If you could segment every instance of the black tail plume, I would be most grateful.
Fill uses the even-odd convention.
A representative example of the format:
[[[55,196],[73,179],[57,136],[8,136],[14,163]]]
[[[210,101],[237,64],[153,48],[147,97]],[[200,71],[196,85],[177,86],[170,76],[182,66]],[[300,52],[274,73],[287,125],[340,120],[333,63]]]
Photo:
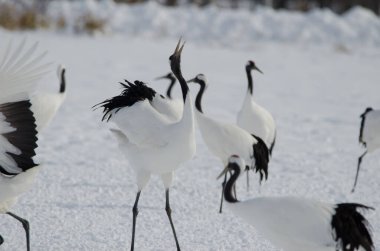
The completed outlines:
[[[253,137],[258,141],[257,143],[253,145],[253,149],[255,161],[255,167],[256,173],[259,172],[260,176],[260,182],[265,178],[266,181],[268,177],[268,170],[269,156],[269,152],[268,148],[265,143],[262,139],[252,134]]]
[[[374,249],[373,243],[371,235],[369,223],[362,214],[357,211],[357,209],[374,210],[374,208],[366,206],[361,204],[351,203],[343,203],[341,204],[337,204],[331,223],[333,230],[335,230],[334,240],[337,242],[337,250],[348,251],[354,251],[361,247],[367,251],[373,251]]]
[[[120,83],[124,89],[120,95],[111,98],[104,101],[93,106],[96,109],[102,107],[103,109],[103,114],[102,121],[106,120],[109,121],[112,116],[112,111],[118,112],[121,108],[125,107],[129,107],[133,105],[137,102],[147,99],[151,102],[156,93],[153,89],[149,87],[144,83],[140,81],[136,81],[132,83],[125,79],[125,83]]]

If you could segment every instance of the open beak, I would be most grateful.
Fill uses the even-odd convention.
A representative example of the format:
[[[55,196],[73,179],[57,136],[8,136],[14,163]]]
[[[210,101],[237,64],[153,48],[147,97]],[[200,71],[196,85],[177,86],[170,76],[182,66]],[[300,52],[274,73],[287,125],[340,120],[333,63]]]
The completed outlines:
[[[223,176],[228,172],[228,165],[225,169],[224,167],[224,170],[218,175],[217,180],[221,178]]]
[[[253,68],[262,74],[265,74],[256,66]]]
[[[182,37],[181,37],[178,42],[174,52],[173,55],[179,56],[180,54],[181,56],[181,53],[184,47],[185,43],[184,41],[181,46],[182,38]]]

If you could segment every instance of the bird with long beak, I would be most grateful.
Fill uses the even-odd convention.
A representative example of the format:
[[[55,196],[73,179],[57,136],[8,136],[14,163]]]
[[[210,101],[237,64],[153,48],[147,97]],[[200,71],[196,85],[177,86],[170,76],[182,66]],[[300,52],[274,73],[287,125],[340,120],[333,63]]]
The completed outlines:
[[[333,204],[305,198],[295,197],[259,197],[242,201],[237,200],[232,191],[235,183],[245,169],[245,160],[237,155],[233,155],[228,158],[228,163],[223,171],[218,177],[226,176],[227,172],[232,172],[231,176],[226,183],[224,190],[224,199],[227,203],[227,208],[235,215],[243,220],[243,222],[252,225],[259,233],[276,246],[286,251],[353,251],[362,248],[367,251],[373,251],[374,249],[369,223],[359,210],[367,210],[372,208],[361,204],[353,203],[345,203]]]
[[[248,81],[248,89],[240,111],[238,112],[237,121],[238,126],[239,126],[250,133],[255,135],[259,137],[264,141],[268,148],[271,156],[275,144],[276,136],[276,126],[273,118],[271,114],[263,107],[256,103],[253,97],[253,87],[252,71],[256,70],[262,74],[264,73],[257,67],[257,65],[251,60],[247,62],[245,68],[246,72]]]
[[[263,179],[268,177],[268,172],[269,152],[265,143],[258,137],[249,133],[235,124],[218,121],[204,114],[202,108],[202,98],[207,86],[207,79],[203,74],[199,74],[194,78],[187,81],[190,83],[194,83],[199,84],[200,88],[197,94],[195,102],[195,116],[203,139],[211,153],[215,156],[220,159],[224,166],[228,164],[228,158],[233,154],[237,153],[245,159],[247,164],[246,166],[247,170],[254,170],[260,174],[260,184]],[[223,195],[222,193],[220,208],[219,212],[222,212]]]

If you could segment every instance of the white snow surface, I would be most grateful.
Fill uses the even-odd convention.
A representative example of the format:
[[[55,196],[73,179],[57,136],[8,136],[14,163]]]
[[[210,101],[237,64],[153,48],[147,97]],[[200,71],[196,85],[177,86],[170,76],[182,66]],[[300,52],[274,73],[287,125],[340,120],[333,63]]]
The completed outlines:
[[[349,52],[324,44],[283,44],[275,42],[255,42],[255,46],[248,48],[222,48],[188,35],[182,58],[183,74],[189,79],[200,73],[205,73],[210,84],[204,98],[204,112],[217,119],[234,122],[246,92],[247,84],[244,68],[247,59],[253,59],[265,75],[254,74],[256,100],[273,114],[277,124],[277,139],[269,169],[269,180],[258,190],[258,177],[251,173],[253,187],[246,193],[244,179],[238,183],[238,195],[241,200],[258,196],[272,196],[295,195],[336,203],[350,201],[380,208],[380,151],[368,154],[363,162],[356,193],[350,194],[356,169],[357,158],[363,151],[358,142],[360,120],[359,116],[367,106],[380,107],[379,86],[380,53],[378,49],[351,45]],[[30,221],[32,250],[44,251],[51,250],[85,250],[110,251],[129,250],[132,224],[132,208],[137,190],[133,172],[109,130],[111,125],[101,121],[101,110],[93,111],[92,106],[120,92],[119,82],[125,78],[145,81],[163,94],[168,85],[152,79],[169,71],[168,59],[177,43],[177,38],[148,39],[144,36],[79,36],[40,32],[27,33],[30,40],[39,40],[49,51],[49,57],[67,66],[67,98],[49,127],[42,133],[38,151],[38,159],[43,165],[32,189],[22,195],[12,211]],[[278,251],[252,227],[234,216],[226,209],[221,216],[218,211],[222,180],[215,180],[224,166],[208,151],[197,129],[197,153],[192,160],[186,163],[176,172],[171,193],[173,219],[182,250],[243,250]],[[164,188],[159,178],[153,177],[140,198],[135,247],[139,250],[175,250],[175,244],[165,210]],[[25,250],[25,236],[21,224],[7,215],[0,215],[0,234],[6,239],[0,250]],[[380,218],[377,211],[365,213],[371,223],[376,247],[380,246]],[[54,71],[42,84],[51,90],[58,91],[58,83]],[[10,35],[18,40],[27,34],[0,31],[0,37]],[[190,87],[193,98],[198,87],[194,85]],[[180,97],[178,85],[173,96]]]
[[[369,10],[359,7],[354,8],[343,15],[338,15],[327,9],[321,10],[317,9],[305,14],[292,11],[277,11],[264,7],[258,8],[252,12],[243,9],[237,10],[221,9],[213,5],[202,9],[195,7],[184,6],[176,8],[167,8],[153,1],[146,4],[134,5],[117,4],[110,0],[97,1],[93,0],[83,1],[55,1],[50,4],[47,11],[48,15],[54,20],[64,17],[68,31],[82,30],[84,17],[91,17],[105,22],[105,32],[110,33],[124,34],[130,37],[138,36],[153,39],[167,37],[175,39],[183,35],[188,39],[202,43],[209,43],[231,47],[251,47],[261,41],[274,41],[290,43],[298,42],[319,44],[326,43],[344,45],[356,44],[363,46],[380,46],[380,19]]]

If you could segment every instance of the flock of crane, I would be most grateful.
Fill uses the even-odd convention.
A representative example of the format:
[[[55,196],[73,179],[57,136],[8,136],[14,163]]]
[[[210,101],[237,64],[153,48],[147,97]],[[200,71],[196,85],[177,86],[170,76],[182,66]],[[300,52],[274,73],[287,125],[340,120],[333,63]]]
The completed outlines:
[[[287,251],[350,251],[362,249],[369,251],[374,251],[374,246],[368,222],[360,211],[373,208],[358,203],[347,203],[333,204],[297,197],[259,197],[243,201],[237,199],[236,182],[243,173],[247,173],[247,187],[249,183],[248,172],[252,170],[260,175],[260,182],[268,177],[268,165],[274,149],[276,137],[276,127],[272,115],[253,100],[253,89],[252,70],[262,72],[253,61],[248,61],[245,68],[248,80],[248,90],[241,109],[238,114],[237,124],[218,121],[204,113],[202,107],[202,99],[208,83],[205,75],[199,74],[192,79],[186,81],[182,74],[181,65],[181,55],[184,45],[180,39],[173,53],[169,58],[171,73],[159,78],[171,80],[165,97],[140,81],[121,83],[123,90],[120,95],[110,98],[94,106],[103,109],[102,121],[113,122],[118,128],[110,129],[135,172],[138,189],[133,208],[131,250],[134,250],[138,205],[141,193],[153,173],[159,175],[164,183],[166,198],[166,211],[172,230],[177,250],[181,250],[173,221],[169,198],[169,194],[174,172],[182,163],[191,159],[196,152],[195,135],[195,123],[197,123],[204,141],[211,152],[220,159],[224,167],[218,178],[224,178],[221,197],[220,212],[224,200],[231,212],[250,224],[274,245]],[[39,165],[34,162],[35,151],[39,134],[53,117],[66,96],[65,68],[59,66],[58,73],[60,88],[57,93],[42,93],[35,90],[39,82],[49,71],[48,65],[44,63],[45,53],[37,53],[38,42],[27,48],[25,39],[14,50],[12,42],[0,59],[0,213],[7,214],[21,222],[25,230],[27,251],[30,251],[29,225],[28,221],[9,211],[16,202],[19,195],[30,187],[39,169]],[[359,158],[353,192],[356,185],[361,162],[366,153],[380,148],[380,110],[367,109],[361,116],[362,120],[359,141],[366,147],[366,151]],[[200,85],[194,104],[190,95],[188,82]],[[177,80],[181,88],[182,99],[173,99],[171,92]],[[5,241],[0,234],[0,245]]]

